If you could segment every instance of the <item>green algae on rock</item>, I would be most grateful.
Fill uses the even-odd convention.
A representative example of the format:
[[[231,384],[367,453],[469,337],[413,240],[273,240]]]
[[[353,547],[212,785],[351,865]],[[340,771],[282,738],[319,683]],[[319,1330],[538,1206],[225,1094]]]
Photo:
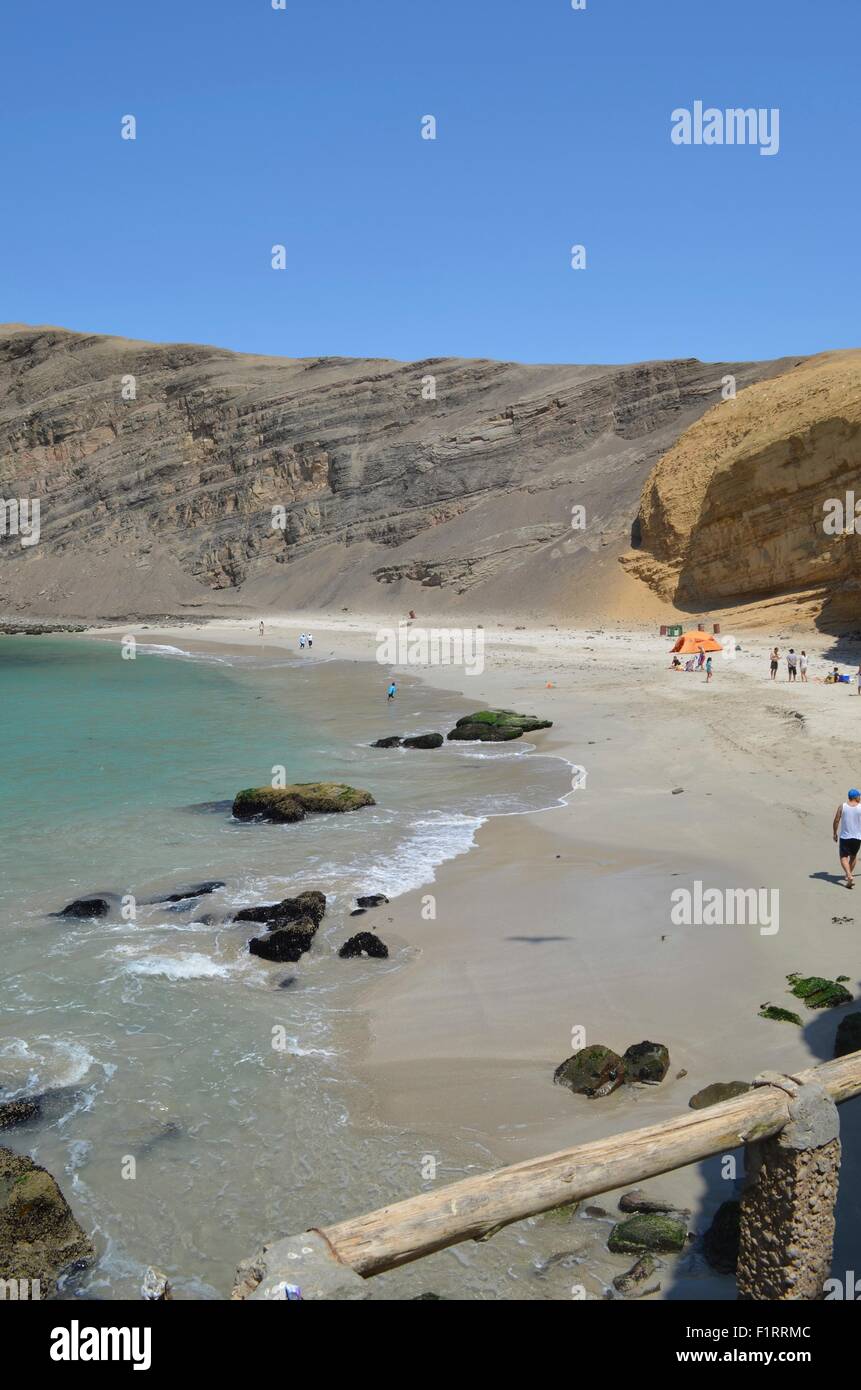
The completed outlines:
[[[623,1055],[626,1077],[628,1081],[654,1085],[660,1084],[666,1076],[670,1063],[670,1056],[666,1046],[649,1041],[644,1041],[628,1047]]]
[[[56,1280],[65,1272],[91,1264],[96,1259],[93,1245],[75,1219],[54,1178],[28,1157],[0,1147],[0,1279],[38,1281],[39,1291],[36,1297],[51,1298],[56,1291]]]
[[[613,1229],[608,1240],[608,1248],[611,1253],[641,1253],[646,1251],[674,1253],[683,1250],[687,1233],[686,1223],[681,1218],[661,1213],[640,1213],[616,1224]]]
[[[579,1051],[561,1063],[554,1072],[554,1083],[565,1086],[575,1093],[585,1095],[590,1098],[604,1097],[622,1085],[625,1079],[625,1065],[623,1059],[611,1049],[601,1044],[594,1044]]]
[[[289,785],[283,788],[261,787],[244,789],[236,795],[232,808],[233,817],[239,820],[261,819],[281,823],[289,823],[303,820],[307,813],[342,813],[377,804],[369,792],[344,784],[316,782]]]
[[[540,719],[533,715],[526,715],[507,710],[482,710],[461,718],[447,736],[449,740],[472,741],[507,741],[521,737],[525,733],[541,729],[552,727],[552,721]]]
[[[836,1007],[852,1002],[852,996],[841,983],[850,977],[840,976],[834,981],[821,977],[802,977],[795,973],[786,976],[790,987],[790,991],[794,996],[803,1000],[810,1009]]]
[[[760,1007],[759,1017],[773,1021],[781,1021],[793,1023],[800,1027],[803,1026],[801,1018],[796,1014],[780,1007],[769,1004],[765,1004]]]

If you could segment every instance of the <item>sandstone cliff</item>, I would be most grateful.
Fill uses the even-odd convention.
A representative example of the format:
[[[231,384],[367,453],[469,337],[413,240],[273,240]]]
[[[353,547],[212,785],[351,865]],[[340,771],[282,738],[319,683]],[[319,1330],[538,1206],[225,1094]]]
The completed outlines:
[[[715,406],[685,432],[654,468],[644,486],[634,536],[639,548],[622,557],[624,566],[666,601],[692,612],[755,603],[782,595],[793,598],[826,629],[861,624],[861,594],[858,586],[859,538],[856,532],[833,534],[834,501],[846,511],[846,493],[861,495],[861,351],[846,351],[816,356]],[[850,528],[855,515],[842,518]]]
[[[6,616],[107,617],[277,609],[453,612],[575,618],[646,592],[615,563],[628,542],[637,496],[652,465],[720,395],[721,378],[731,371],[742,385],[763,380],[785,363],[704,364],[694,359],[620,366],[532,366],[450,358],[407,363],[379,360],[266,358],[189,345],[158,345],[49,328],[0,327],[0,497],[40,499],[40,540],[26,547],[16,535],[0,536],[0,613]],[[585,528],[571,529],[573,506],[585,508]]]

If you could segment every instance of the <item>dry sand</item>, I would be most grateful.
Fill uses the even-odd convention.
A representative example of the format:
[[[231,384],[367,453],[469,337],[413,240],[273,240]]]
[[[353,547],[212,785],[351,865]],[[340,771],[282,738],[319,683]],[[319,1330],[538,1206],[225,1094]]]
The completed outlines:
[[[842,888],[830,821],[847,788],[861,780],[857,757],[861,704],[852,686],[826,686],[828,639],[806,638],[811,680],[790,685],[783,662],[777,684],[768,680],[768,653],[775,634],[746,637],[734,661],[716,656],[714,678],[668,670],[670,642],[654,631],[486,631],[485,672],[471,677],[450,667],[409,670],[437,686],[463,691],[464,710],[497,705],[551,718],[555,726],[530,740],[585,769],[585,782],[561,807],[541,813],[496,818],[483,825],[474,851],[443,866],[434,883],[373,912],[373,924],[391,947],[414,947],[414,959],[365,990],[369,1046],[357,1065],[373,1090],[376,1118],[409,1129],[469,1132],[484,1139],[495,1163],[515,1161],[680,1114],[693,1093],[714,1080],[749,1079],[766,1067],[786,1072],[831,1057],[836,1024],[846,1010],[813,1012],[786,994],[787,973],[847,975],[854,995],[861,975],[861,892]],[[553,1069],[570,1051],[575,1028],[619,1051],[646,1038],[665,1043],[672,1054],[669,1076],[659,1088],[626,1087],[604,1100],[586,1100],[552,1084]],[[763,935],[757,926],[676,926],[671,921],[671,892],[698,879],[707,887],[779,890],[779,931]],[[266,618],[266,646],[296,646],[300,629],[314,633],[313,656],[374,660],[377,624],[372,617],[338,621],[304,613],[300,621]],[[655,1179],[649,1189],[693,1208],[695,1230],[733,1189],[714,1161]],[[140,640],[260,648],[256,621],[137,632]],[[847,1162],[842,1179],[840,1231],[857,1230],[861,1211]],[[800,1013],[805,1028],[757,1017],[766,1000]],[[609,1273],[629,1266],[631,1259],[607,1257]]]

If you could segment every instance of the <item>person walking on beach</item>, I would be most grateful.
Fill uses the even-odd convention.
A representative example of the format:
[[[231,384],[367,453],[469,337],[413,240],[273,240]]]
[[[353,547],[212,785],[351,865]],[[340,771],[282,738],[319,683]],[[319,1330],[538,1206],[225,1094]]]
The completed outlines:
[[[779,648],[776,647],[772,649],[770,661],[770,678],[773,682],[777,675],[779,659]]]
[[[800,674],[802,683],[807,683],[808,659],[806,652],[803,649],[800,654],[799,665]]]
[[[794,650],[790,647],[787,657],[788,680],[793,683],[796,679],[797,673],[797,655]]]
[[[259,634],[261,638],[264,636],[264,624],[262,619],[259,624]]]
[[[837,842],[840,862],[845,874],[845,886],[851,890],[854,886],[854,870],[858,853],[861,846],[861,791],[853,788],[847,792],[847,801],[837,808],[833,823],[833,839]]]
[[[313,644],[313,639],[311,634],[307,634],[307,644],[310,649]]]
[[[299,641],[299,646],[300,650],[304,650],[306,641],[305,633],[300,634]]]
[[[397,686],[395,682],[391,681],[387,690],[387,699],[390,701],[394,699],[397,693]]]
[[[705,664],[706,676],[706,683],[710,683],[712,676],[712,672],[713,668],[711,655],[709,655],[706,660]]]

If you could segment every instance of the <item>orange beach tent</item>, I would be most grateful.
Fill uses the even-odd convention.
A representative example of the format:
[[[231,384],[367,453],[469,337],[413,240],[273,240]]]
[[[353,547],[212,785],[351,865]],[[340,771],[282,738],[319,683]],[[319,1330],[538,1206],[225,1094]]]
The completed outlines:
[[[702,630],[684,632],[677,640],[670,652],[689,655],[697,654],[701,651],[708,652],[723,651],[722,646],[714,637]]]

